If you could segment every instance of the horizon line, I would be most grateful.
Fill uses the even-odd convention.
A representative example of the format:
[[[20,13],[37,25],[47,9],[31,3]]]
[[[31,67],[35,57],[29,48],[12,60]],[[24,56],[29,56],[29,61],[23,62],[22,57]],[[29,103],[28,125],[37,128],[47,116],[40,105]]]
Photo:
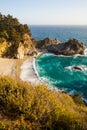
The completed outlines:
[[[26,25],[33,26],[87,26],[87,24],[83,25],[85,24],[78,24],[80,25],[76,24],[28,24]]]

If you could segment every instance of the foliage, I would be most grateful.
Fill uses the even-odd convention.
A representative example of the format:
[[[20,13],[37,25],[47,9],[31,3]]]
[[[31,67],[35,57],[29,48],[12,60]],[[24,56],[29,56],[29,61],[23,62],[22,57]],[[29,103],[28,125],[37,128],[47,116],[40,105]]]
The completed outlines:
[[[0,12],[0,38],[4,38],[8,41],[18,42],[23,40],[23,36],[25,33],[31,36],[30,30],[29,29],[27,25],[25,23],[24,25],[19,23],[18,19],[16,18],[14,18],[10,15],[6,15],[8,16],[2,15]]]
[[[72,96],[73,100],[79,105],[86,105],[86,104],[82,99],[81,95],[77,94],[73,95]]]
[[[8,48],[5,48],[7,49],[3,52],[2,57],[13,57],[11,58],[15,57],[16,54],[17,56],[17,50],[19,46],[20,43],[24,44],[25,40],[24,39],[24,35],[26,34],[30,36],[31,38],[31,33],[29,27],[25,24],[20,24],[17,18],[14,18],[10,15],[6,15],[8,16],[2,15],[0,12],[0,44],[4,44],[3,43],[5,40],[8,46]]]
[[[83,130],[87,129],[87,123],[86,125],[87,119],[87,108],[86,106],[82,104],[83,105],[76,104],[72,98],[68,95],[64,93],[58,92],[54,90],[49,90],[48,87],[43,85],[33,86],[24,82],[18,81],[16,81],[10,78],[6,77],[0,77],[0,118],[3,117],[3,119],[1,122],[0,127],[1,127],[5,130],[11,130],[15,129],[22,130]],[[2,114],[3,112],[3,116]]]

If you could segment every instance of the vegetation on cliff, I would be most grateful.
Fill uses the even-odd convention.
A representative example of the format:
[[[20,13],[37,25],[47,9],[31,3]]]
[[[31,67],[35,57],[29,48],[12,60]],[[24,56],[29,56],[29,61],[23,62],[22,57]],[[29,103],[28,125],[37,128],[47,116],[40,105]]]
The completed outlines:
[[[18,53],[18,48],[24,48],[22,49],[21,50],[21,55],[24,55],[26,51],[26,47],[28,51],[26,52],[29,53],[29,51],[30,51],[32,47],[31,34],[29,27],[25,24],[21,24],[18,20],[17,18],[14,18],[10,15],[6,15],[8,16],[2,15],[0,12],[0,56],[3,57],[17,57],[17,55],[19,52]],[[20,47],[21,46],[23,47]]]
[[[0,40],[4,39],[3,38],[7,40],[7,41],[11,41],[17,43],[21,41],[23,42],[23,35],[26,33],[31,36],[30,30],[26,24],[22,25],[24,24],[20,24],[17,18],[14,18],[10,15],[6,15],[8,16],[2,15],[0,12]]]
[[[18,82],[10,78],[6,77],[0,77],[0,130],[16,130],[14,129],[21,130],[83,130],[87,129],[87,107],[82,103],[77,104],[70,96],[64,93],[61,93],[56,91],[50,90],[46,87],[44,85],[32,86],[29,84],[20,81]]]

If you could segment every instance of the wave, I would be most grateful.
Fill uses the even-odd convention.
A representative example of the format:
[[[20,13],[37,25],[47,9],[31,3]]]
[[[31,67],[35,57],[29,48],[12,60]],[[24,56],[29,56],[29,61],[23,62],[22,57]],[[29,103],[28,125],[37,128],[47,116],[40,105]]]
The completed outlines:
[[[68,70],[81,71],[87,71],[87,66],[85,65],[74,65],[72,66],[68,66],[64,68]]]
[[[46,85],[49,86],[49,80],[48,82],[47,78],[40,77],[39,73],[38,72],[39,67],[37,68],[36,62],[36,58],[33,58],[33,66],[32,64],[34,72],[41,83]]]
[[[82,97],[82,99],[87,105],[87,99]]]
[[[35,61],[36,63],[35,58],[33,58],[33,63],[32,61],[33,66],[32,64],[33,68],[33,69],[38,79],[42,82],[42,81],[36,68],[36,66]]]
[[[84,55],[87,56],[87,47],[84,51]]]
[[[53,53],[52,56],[47,53],[42,55],[38,58],[36,59],[36,63],[37,67],[36,65],[37,68],[36,68],[39,74],[40,77],[41,75],[41,79],[45,85],[45,83],[46,83],[48,87],[48,89],[52,90],[61,91],[62,91],[71,95],[74,94],[81,94],[82,98],[85,98],[85,101],[87,98],[86,93],[87,93],[86,89],[87,79],[87,57],[86,50],[87,50],[86,48],[84,55],[78,55],[70,56],[70,58],[69,58],[66,56],[55,56]],[[62,57],[66,57],[67,58],[62,58]],[[51,66],[51,70],[50,68]],[[58,58],[59,57],[61,58]]]

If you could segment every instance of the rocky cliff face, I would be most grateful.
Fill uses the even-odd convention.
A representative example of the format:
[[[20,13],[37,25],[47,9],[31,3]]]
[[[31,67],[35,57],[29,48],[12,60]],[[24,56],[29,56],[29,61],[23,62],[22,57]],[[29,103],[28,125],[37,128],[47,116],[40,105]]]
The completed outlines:
[[[23,42],[21,42],[17,44],[9,43],[5,41],[4,40],[1,44],[0,42],[0,57],[6,56],[5,57],[13,58],[16,57],[14,58],[24,59],[22,58],[26,55],[34,55],[36,56],[38,54],[37,49],[39,48],[40,51],[50,52],[55,54],[58,55],[64,55],[68,56],[78,54],[84,54],[84,51],[86,47],[85,46],[83,43],[79,43],[76,39],[69,40],[68,42],[64,43],[60,43],[60,41],[56,39],[55,40],[49,39],[51,38],[46,38],[42,40],[38,41],[32,40],[32,39],[29,35],[25,34],[23,38]]]
[[[20,43],[17,50],[17,58],[22,59],[24,59],[22,58],[26,55],[37,55],[37,51],[34,46],[30,36],[26,34],[24,36],[24,43]]]
[[[17,51],[17,58],[19,59],[23,59],[24,57],[24,46],[20,43],[18,48]]]
[[[24,59],[22,58],[26,55],[36,55],[37,53],[37,52],[34,46],[33,47],[33,43],[30,36],[26,34],[25,34],[23,38],[23,42],[17,43],[12,43],[14,42],[11,43],[10,41],[10,43],[5,40],[6,41],[0,42],[0,57],[4,57],[15,58]]]
[[[8,47],[9,47],[8,43],[4,40],[5,41],[1,41],[0,44],[0,56],[1,58]]]
[[[57,45],[58,44],[52,45],[54,44],[46,46],[47,51],[53,53],[57,55],[64,55],[68,56],[78,54],[82,54],[80,55],[84,54],[84,51],[86,47],[85,46],[83,43],[79,43],[76,39],[72,39],[72,40],[67,41],[69,42],[59,44]]]

